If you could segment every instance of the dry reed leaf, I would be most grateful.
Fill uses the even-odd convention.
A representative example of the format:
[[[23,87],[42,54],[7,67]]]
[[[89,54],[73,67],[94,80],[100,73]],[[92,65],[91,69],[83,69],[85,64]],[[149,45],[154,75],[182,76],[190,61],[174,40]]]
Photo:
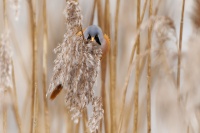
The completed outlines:
[[[58,46],[55,50],[57,57],[55,60],[54,72],[47,95],[51,94],[51,97],[55,97],[62,87],[66,92],[66,96],[65,98],[67,107],[71,113],[71,117],[74,122],[78,124],[79,119],[82,115],[83,110],[86,108],[89,103],[92,103],[93,109],[93,116],[89,119],[88,126],[93,133],[97,129],[101,119],[103,118],[103,111],[101,103],[101,100],[100,100],[94,96],[94,92],[93,87],[97,77],[100,65],[100,61],[102,54],[102,50],[101,52],[100,46],[95,43],[84,40],[82,36],[78,36],[77,34],[82,28],[82,17],[80,11],[79,4],[76,2],[71,0],[67,1],[67,5],[64,12],[66,19],[66,34],[65,32],[63,43]]]

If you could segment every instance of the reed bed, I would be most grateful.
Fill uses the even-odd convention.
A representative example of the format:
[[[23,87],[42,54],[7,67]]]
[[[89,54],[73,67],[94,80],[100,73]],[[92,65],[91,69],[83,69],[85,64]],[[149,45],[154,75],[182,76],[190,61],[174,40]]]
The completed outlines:
[[[200,9],[200,0],[183,1],[145,0],[62,0],[58,1],[48,0],[0,0],[0,7],[0,94],[0,133],[117,133],[200,133],[200,85],[199,81],[200,75],[199,47]],[[90,42],[84,36],[86,28],[91,25],[98,25],[102,30],[108,47],[105,55],[97,43]]]

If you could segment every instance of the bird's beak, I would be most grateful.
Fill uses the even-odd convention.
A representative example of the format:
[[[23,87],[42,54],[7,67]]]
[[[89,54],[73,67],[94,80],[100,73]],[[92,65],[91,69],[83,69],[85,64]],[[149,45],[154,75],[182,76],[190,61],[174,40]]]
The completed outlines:
[[[94,37],[91,37],[91,41],[94,41]]]

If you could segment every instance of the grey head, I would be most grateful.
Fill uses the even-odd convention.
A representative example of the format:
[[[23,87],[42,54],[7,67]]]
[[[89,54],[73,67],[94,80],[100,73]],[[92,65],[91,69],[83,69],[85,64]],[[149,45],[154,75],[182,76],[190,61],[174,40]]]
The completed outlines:
[[[98,43],[100,45],[104,44],[105,42],[103,34],[101,28],[95,25],[92,25],[88,27],[84,32],[84,38],[89,41],[96,41],[96,43]]]

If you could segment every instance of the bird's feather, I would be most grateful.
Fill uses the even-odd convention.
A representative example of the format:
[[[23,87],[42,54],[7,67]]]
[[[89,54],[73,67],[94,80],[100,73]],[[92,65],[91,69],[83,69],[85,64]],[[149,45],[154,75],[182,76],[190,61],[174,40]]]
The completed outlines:
[[[57,86],[56,87],[51,94],[50,97],[51,100],[54,100],[59,93],[60,93],[63,88],[64,87],[60,84]]]

